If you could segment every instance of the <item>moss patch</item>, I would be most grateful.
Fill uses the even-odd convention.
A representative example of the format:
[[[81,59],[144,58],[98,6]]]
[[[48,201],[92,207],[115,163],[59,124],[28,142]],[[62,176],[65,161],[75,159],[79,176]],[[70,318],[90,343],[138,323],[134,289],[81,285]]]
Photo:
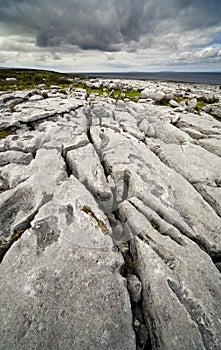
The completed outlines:
[[[213,98],[207,98],[203,96],[203,97],[198,98],[197,101],[197,108],[196,108],[199,114],[200,114],[200,113],[204,106],[208,105],[209,104],[213,104],[219,102],[219,99]]]
[[[169,98],[165,98],[159,101],[156,101],[155,104],[159,106],[170,106],[169,101],[171,100]]]
[[[152,227],[158,231],[159,231],[160,227],[154,220],[151,220],[150,223],[152,226]]]
[[[1,131],[0,132],[0,139],[3,138],[5,138],[9,135],[13,134],[15,132],[11,129],[6,129]]]
[[[25,230],[20,228],[16,230],[15,230],[13,234],[8,241],[4,240],[0,240],[0,263],[9,249],[13,244],[15,242],[21,237]]]
[[[202,101],[198,100],[197,103],[197,108],[196,108],[199,114],[201,112],[202,108],[206,105],[204,101]]]
[[[110,234],[110,233],[103,221],[99,220],[97,217],[93,212],[88,206],[84,205],[81,209],[81,211],[85,212],[86,214],[90,216],[95,220],[96,220],[97,223],[99,227],[102,231],[104,234],[105,235]]]

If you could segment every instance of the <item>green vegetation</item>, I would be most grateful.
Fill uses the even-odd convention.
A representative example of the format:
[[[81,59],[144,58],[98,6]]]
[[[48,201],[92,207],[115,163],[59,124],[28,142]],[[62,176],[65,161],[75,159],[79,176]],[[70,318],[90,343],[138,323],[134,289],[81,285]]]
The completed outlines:
[[[131,90],[132,91],[126,91],[110,89],[104,88],[103,87],[97,88],[89,87],[84,83],[80,82],[82,83],[74,84],[72,87],[73,90],[76,89],[82,88],[86,90],[88,94],[97,94],[101,96],[106,93],[109,96],[114,98],[118,100],[120,99],[123,100],[124,98],[128,98],[136,103],[140,96],[140,92]]]
[[[51,85],[56,85],[61,87],[60,93],[67,94],[65,89],[71,86],[73,90],[80,88],[86,90],[88,94],[97,94],[101,96],[106,93],[107,95],[112,97],[118,100],[119,99],[129,98],[131,100],[135,102],[139,99],[140,93],[139,91],[128,91],[114,90],[101,87],[100,88],[88,87],[84,78],[78,75],[69,73],[61,73],[50,71],[43,70],[25,69],[0,69],[0,91],[15,90],[28,90],[32,89],[39,88],[39,86],[43,89],[49,89]],[[15,107],[17,103],[16,101],[11,104],[10,108],[11,112],[15,112]],[[83,78],[78,82],[74,81],[75,78]],[[10,78],[16,79],[11,82],[5,79]],[[44,98],[48,97],[46,92],[43,92]]]
[[[14,100],[10,105],[9,108],[11,113],[12,113],[16,112],[16,108],[15,110],[16,105],[17,105],[23,102],[23,99],[22,101],[18,99]]]
[[[219,102],[219,99],[217,98],[210,98],[202,97],[197,99],[199,100],[197,101],[202,101],[206,104],[213,104]]]
[[[96,221],[98,225],[100,229],[101,227],[101,229],[104,234],[105,235],[110,234],[110,233],[103,221],[99,220],[93,212],[89,207],[84,205],[81,210],[86,213],[86,214],[90,216],[95,220],[96,220]]]
[[[94,94],[103,95],[105,91],[103,91],[103,88],[98,88],[100,89],[96,88],[88,87],[86,85],[82,84],[81,87],[82,88],[86,89],[87,93],[90,94]],[[75,88],[74,86],[73,89]]]
[[[63,88],[67,87],[72,83],[71,79],[75,79],[77,75],[73,74],[67,74],[50,71],[41,70],[27,69],[0,69],[0,91],[14,90],[18,90],[33,89],[40,84],[44,84],[47,89],[52,85],[57,85]],[[13,78],[17,81],[6,81],[6,78]]]
[[[16,230],[15,230],[13,234],[8,241],[4,240],[0,240],[0,264],[4,256],[8,250],[13,244],[15,242],[21,237],[25,230],[20,228]]]
[[[203,97],[198,98],[197,101],[197,109],[198,113],[200,113],[203,107],[208,104],[213,104],[218,102],[219,100],[220,99],[212,98],[207,98],[203,96]]]
[[[42,94],[42,96],[44,99],[48,98],[48,96],[47,92],[44,91]]]
[[[201,111],[205,106],[209,104],[213,104],[219,102],[219,99],[217,98],[207,98],[206,96],[202,96],[197,98],[197,107],[195,108],[199,115],[200,115]],[[183,102],[187,103],[188,102],[188,98],[184,98],[183,96],[177,95],[173,98],[179,103]],[[221,121],[221,118],[218,116],[211,113],[208,113],[212,116],[216,119],[216,120]],[[166,103],[168,102],[163,100],[155,104],[162,105],[169,105]]]
[[[139,98],[140,96],[140,91],[128,91],[126,92],[125,93],[126,97],[131,98]]]
[[[197,103],[197,110],[199,114],[200,114],[200,113],[202,109],[205,105],[205,102],[201,100],[198,100]]]
[[[154,229],[157,229],[155,230],[159,231],[159,227],[160,228],[158,224],[153,220],[151,220],[150,223]]]
[[[13,134],[15,132],[11,129],[7,129],[0,131],[0,139],[5,138],[9,135]]]
[[[114,98],[119,99],[128,98],[136,102],[140,96],[140,92],[138,91],[128,91],[114,90],[113,95]],[[108,92],[108,96],[110,93],[111,92]],[[122,97],[123,96],[125,97]]]
[[[59,93],[66,95],[67,95],[67,93],[65,89],[62,89],[58,91],[61,92]]]
[[[176,97],[174,98],[176,102],[180,103],[181,102],[185,101],[184,97],[183,96],[177,95],[178,96],[174,96]]]
[[[170,106],[169,101],[171,100],[169,98],[165,98],[159,101],[156,101],[155,104],[159,106]]]

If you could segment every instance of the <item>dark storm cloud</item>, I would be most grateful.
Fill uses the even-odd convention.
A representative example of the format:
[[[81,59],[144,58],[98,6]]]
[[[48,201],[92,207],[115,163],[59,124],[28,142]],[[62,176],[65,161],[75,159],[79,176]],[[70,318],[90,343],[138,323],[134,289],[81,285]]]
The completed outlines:
[[[119,0],[56,0],[52,1],[46,0],[2,0],[0,3],[0,20],[10,33],[31,34],[36,40],[37,47],[57,47],[68,44],[87,50],[93,49],[103,51],[119,51],[126,46],[133,42],[138,42],[144,36],[152,38],[145,41],[147,46],[151,44],[156,36],[174,31],[179,32],[203,28],[208,28],[219,24],[221,19],[221,0],[197,0],[193,1],[185,0]],[[133,50],[137,50],[136,45]]]

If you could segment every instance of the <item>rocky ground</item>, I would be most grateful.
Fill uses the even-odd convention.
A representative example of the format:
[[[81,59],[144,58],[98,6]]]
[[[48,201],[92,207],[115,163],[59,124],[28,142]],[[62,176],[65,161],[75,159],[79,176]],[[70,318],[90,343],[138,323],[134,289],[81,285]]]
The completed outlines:
[[[148,350],[152,349],[171,350],[219,350],[221,346],[221,241],[220,237],[221,217],[221,88],[217,86],[138,81],[90,79],[82,81],[79,77],[76,82],[85,88],[60,90],[56,85],[45,91],[43,86],[31,91],[1,92],[0,97],[0,317],[0,350],[71,350]]]

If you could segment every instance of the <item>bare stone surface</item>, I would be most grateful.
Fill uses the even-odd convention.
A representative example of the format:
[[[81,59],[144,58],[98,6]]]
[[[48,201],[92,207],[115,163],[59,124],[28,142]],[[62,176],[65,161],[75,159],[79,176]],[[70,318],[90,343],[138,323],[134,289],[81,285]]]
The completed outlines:
[[[0,326],[1,340],[1,349],[87,349],[135,349],[135,345],[129,299],[124,280],[119,272],[124,261],[119,253],[113,251],[113,244],[110,237],[105,236],[95,220],[82,210],[86,203],[100,219],[105,220],[104,214],[100,212],[95,201],[88,191],[73,177],[68,181],[63,183],[61,188],[57,187],[55,191],[53,200],[42,206],[32,223],[32,228],[24,233],[23,237],[15,243],[1,265],[0,284],[1,315],[4,319]],[[13,323],[13,333],[11,328]]]
[[[46,349],[71,350],[136,350],[187,350],[219,350],[221,346],[221,280],[220,276],[221,250],[220,228],[221,224],[221,164],[220,157],[221,125],[219,120],[221,92],[218,86],[214,86],[122,80],[84,79],[84,89],[68,89],[64,95],[56,86],[44,91],[26,91],[1,94],[0,147],[0,350],[39,350]],[[114,99],[114,93],[100,95],[86,92],[88,87],[103,89],[121,89],[120,99]],[[140,99],[128,98],[126,91],[141,91]],[[203,101],[205,105],[200,111],[197,104]]]

